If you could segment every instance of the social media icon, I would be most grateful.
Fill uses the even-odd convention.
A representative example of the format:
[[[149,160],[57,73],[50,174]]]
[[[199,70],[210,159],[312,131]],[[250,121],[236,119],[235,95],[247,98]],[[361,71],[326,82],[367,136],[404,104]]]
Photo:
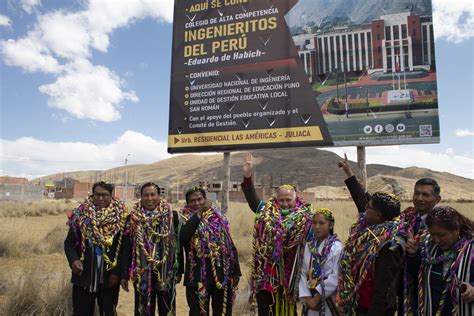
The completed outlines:
[[[399,132],[404,132],[406,130],[406,126],[402,123],[400,123],[396,126],[396,130]]]
[[[385,129],[388,133],[392,133],[394,131],[395,127],[391,124],[387,124],[385,127]]]

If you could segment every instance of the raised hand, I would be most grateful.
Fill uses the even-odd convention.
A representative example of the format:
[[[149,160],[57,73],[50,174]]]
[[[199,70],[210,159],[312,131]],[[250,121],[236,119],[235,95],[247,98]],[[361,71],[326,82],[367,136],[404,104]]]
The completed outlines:
[[[212,200],[210,199],[206,199],[201,209],[202,213],[204,211],[210,210],[208,209],[212,208]]]
[[[343,169],[348,178],[354,175],[352,170],[346,154],[344,152],[344,159],[340,161],[339,160],[338,167]]]
[[[248,153],[244,156],[243,167],[243,171],[244,177],[248,178],[252,176],[253,170],[253,156],[249,153]]]
[[[202,205],[197,211],[197,214],[199,218],[202,218],[203,213],[208,210],[212,208],[212,201],[210,199],[206,199],[204,203]]]
[[[407,234],[406,251],[408,255],[414,255],[417,253],[418,249],[418,242],[414,239],[413,234],[409,231],[408,230]]]

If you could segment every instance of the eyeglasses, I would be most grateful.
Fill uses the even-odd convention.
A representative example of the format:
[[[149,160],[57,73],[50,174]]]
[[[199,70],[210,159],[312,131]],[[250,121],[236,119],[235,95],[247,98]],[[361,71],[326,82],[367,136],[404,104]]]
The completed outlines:
[[[94,193],[93,196],[96,199],[102,199],[100,198],[104,199],[112,197],[111,196],[111,194],[109,193]]]

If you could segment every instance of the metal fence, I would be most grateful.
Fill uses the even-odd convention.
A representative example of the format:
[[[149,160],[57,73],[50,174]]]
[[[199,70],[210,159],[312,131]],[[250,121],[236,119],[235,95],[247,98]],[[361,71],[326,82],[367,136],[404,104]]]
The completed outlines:
[[[42,199],[44,195],[44,187],[35,185],[18,185],[2,184],[0,187],[0,200],[28,201],[37,201]]]

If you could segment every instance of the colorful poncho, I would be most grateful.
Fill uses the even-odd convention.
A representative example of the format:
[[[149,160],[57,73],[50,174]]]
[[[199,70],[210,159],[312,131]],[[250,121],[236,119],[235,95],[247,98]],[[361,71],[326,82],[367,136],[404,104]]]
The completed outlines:
[[[414,240],[420,242],[418,243],[423,243],[423,240],[427,234],[427,228],[425,223],[421,221],[421,217],[414,207],[410,207],[405,209],[400,216],[401,231],[405,233],[409,232],[413,234]],[[417,291],[416,289],[418,285],[415,278],[411,277],[408,271],[408,266],[405,262],[403,276],[404,302],[403,306],[404,310],[404,315],[408,315],[412,314],[412,309],[415,308],[415,297]],[[421,222],[417,223],[417,220]],[[415,233],[415,229],[417,230]]]
[[[316,289],[317,285],[322,283],[322,270],[325,263],[335,242],[339,241],[336,235],[330,235],[322,242],[322,251],[319,252],[318,250],[321,246],[318,242],[317,238],[313,236],[308,241],[308,247],[310,251],[311,255],[311,264],[308,272],[308,276],[307,287],[312,290]],[[321,293],[322,296],[325,297],[325,293]]]
[[[201,271],[200,280],[198,280],[198,294],[201,312],[201,315],[206,315],[205,305],[209,298],[206,288],[207,273],[206,270],[206,261],[211,264],[212,277],[217,289],[224,289],[224,293],[228,293],[229,286],[232,291],[232,300],[234,299],[237,288],[232,281],[232,267],[237,264],[237,256],[230,234],[230,225],[227,219],[218,209],[211,208],[203,212],[199,225],[190,242],[190,249],[187,259],[190,265],[190,279],[194,278],[192,272],[200,260]],[[195,212],[189,208],[184,208],[179,212],[183,220],[186,223]],[[228,296],[224,294],[223,309],[223,314],[226,314],[226,309]],[[217,268],[221,268],[223,272],[223,278],[219,279]]]
[[[474,241],[471,239],[461,238],[450,250],[442,252],[442,255],[435,255],[441,252],[439,247],[435,244],[427,232],[423,242],[420,246],[421,262],[418,279],[419,279],[418,290],[419,315],[441,315],[447,300],[452,300],[452,306],[451,315],[468,316],[472,315],[474,308],[474,303],[466,303],[461,299],[461,295],[459,287],[462,282],[470,283],[470,278],[469,274],[474,261]],[[445,286],[442,293],[441,300],[436,310],[434,310],[430,299],[431,295],[431,289],[429,281],[432,267],[439,264],[443,264],[443,268],[446,272],[444,276]]]
[[[152,211],[143,209],[140,203],[135,204],[130,217],[130,229],[132,241],[132,260],[130,268],[130,273],[133,280],[136,280],[140,292],[147,293],[148,299],[146,303],[147,310],[150,310],[150,300],[152,292],[152,278],[155,278],[157,290],[162,291],[170,291],[174,296],[175,277],[178,266],[177,255],[177,236],[174,228],[173,213],[170,205],[166,200],[160,199],[158,206]]]
[[[257,213],[255,227],[253,235],[253,256],[254,258],[251,277],[251,294],[249,300],[254,313],[256,309],[256,295],[258,291],[265,290],[275,294],[280,289],[282,289],[283,300],[282,304],[290,303],[291,304],[295,303],[298,298],[298,287],[300,271],[300,264],[304,254],[304,248],[308,233],[311,227],[311,216],[310,205],[306,205],[297,197],[295,201],[295,207],[286,214],[284,214],[282,209],[275,198],[271,198]]]
[[[426,232],[427,229],[426,224],[423,223],[419,214],[413,207],[408,207],[410,208],[405,209],[400,216],[400,222],[403,227],[402,228],[405,232],[409,231],[413,233],[413,236],[416,241],[418,241],[422,235]],[[418,225],[418,229],[416,233],[414,231],[416,224],[417,219],[421,220],[420,221]]]
[[[365,218],[365,214],[361,214],[358,222],[351,227],[350,235],[344,246],[344,250],[340,261],[338,286],[336,299],[336,303],[346,311],[354,313],[358,303],[359,297],[358,293],[361,286],[365,280],[369,271],[374,271],[375,260],[382,247],[389,244],[391,248],[397,247],[399,238],[401,225],[398,219],[393,221],[387,221],[383,223],[369,226]]]
[[[115,197],[107,208],[98,209],[93,203],[92,196],[86,199],[68,215],[68,224],[71,228],[76,236],[77,244],[76,246],[79,250],[81,255],[80,260],[83,261],[86,248],[86,243],[89,242],[93,245],[100,248],[102,252],[102,256],[107,270],[111,270],[117,266],[124,228],[125,228],[127,214],[125,210],[125,205]],[[118,234],[118,241],[115,253],[112,259],[109,256],[109,250],[113,243],[114,239]]]

